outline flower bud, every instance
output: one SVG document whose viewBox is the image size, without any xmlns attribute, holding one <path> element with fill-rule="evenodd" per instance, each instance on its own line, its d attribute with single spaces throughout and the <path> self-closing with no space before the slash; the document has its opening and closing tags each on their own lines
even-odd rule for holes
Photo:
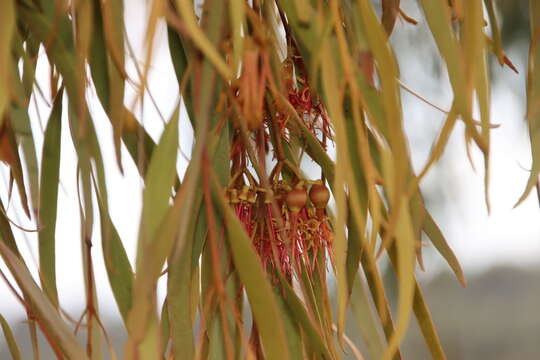
<svg viewBox="0 0 540 360">
<path fill-rule="evenodd" d="M 308 197 L 306 190 L 302 186 L 296 187 L 288 192 L 286 198 L 286 203 L 289 210 L 294 213 L 298 213 L 305 205 L 307 201 Z"/>
<path fill-rule="evenodd" d="M 314 206 L 318 209 L 322 209 L 325 208 L 329 201 L 330 197 L 330 193 L 328 189 L 324 185 L 320 184 L 316 184 L 312 185 L 309 193 L 309 197 Z"/>
</svg>

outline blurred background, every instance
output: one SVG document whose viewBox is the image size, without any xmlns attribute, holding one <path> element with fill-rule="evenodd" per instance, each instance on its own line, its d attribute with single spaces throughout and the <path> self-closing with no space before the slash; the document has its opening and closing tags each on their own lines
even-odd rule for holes
<svg viewBox="0 0 540 360">
<path fill-rule="evenodd" d="M 490 196 L 492 212 L 488 215 L 484 200 L 482 155 L 474 147 L 471 154 L 472 164 L 467 158 L 462 126 L 458 123 L 443 157 L 421 184 L 426 202 L 454 250 L 464 269 L 468 284 L 467 288 L 462 288 L 441 258 L 429 246 L 425 247 L 426 272 L 418 271 L 418 276 L 448 358 L 452 360 L 486 359 L 499 360 L 540 358 L 540 240 L 540 206 L 535 192 L 517 208 L 513 208 L 524 188 L 531 163 L 530 146 L 525 119 L 527 56 L 529 43 L 528 0 L 497 0 L 505 51 L 520 73 L 499 66 L 495 58 L 491 58 L 492 96 L 492 123 L 501 125 L 492 131 Z M 443 64 L 435 55 L 435 45 L 415 0 L 401 0 L 403 11 L 420 22 L 415 26 L 399 20 L 391 39 L 399 62 L 403 84 L 440 108 L 448 110 L 451 104 L 451 91 Z M 76 322 L 84 309 L 84 296 L 75 175 L 76 158 L 72 152 L 63 152 L 61 162 L 61 180 L 57 234 L 58 288 L 62 307 Z M 124 160 L 124 177 L 118 172 L 111 143 L 112 131 L 103 110 L 97 105 L 91 109 L 105 153 L 108 184 L 117 190 L 110 194 L 111 216 L 123 239 L 130 258 L 134 259 L 141 200 L 141 184 L 133 164 Z M 178 97 L 178 88 L 169 59 L 164 24 L 160 24 L 153 48 L 154 57 L 150 72 L 150 90 L 159 108 L 158 112 L 149 97 L 135 104 L 136 114 L 143 119 L 151 135 L 157 140 L 163 127 L 162 117 L 169 118 Z M 404 90 L 402 94 L 406 128 L 415 169 L 420 169 L 428 158 L 433 143 L 445 119 L 444 113 Z M 107 281 L 99 241 L 99 232 L 95 232 L 94 254 L 100 311 L 111 340 L 120 351 L 124 338 L 124 330 Z M 145 0 L 131 0 L 125 11 L 127 35 L 136 56 L 127 62 L 128 73 L 137 79 L 136 67 L 144 60 Z M 4 283 L 0 281 L 0 312 L 11 324 L 21 345 L 29 344 L 24 312 Z M 416 325 L 412 320 L 411 330 L 403 345 L 404 359 L 419 360 L 430 358 Z M 16 236 L 23 253 L 37 276 L 37 244 L 35 234 L 18 232 Z M 41 124 L 50 112 L 50 106 L 39 98 L 34 105 L 34 134 L 42 134 Z M 191 130 L 185 112 L 181 119 L 181 150 L 188 158 L 191 148 Z M 33 224 L 21 215 L 17 199 L 12 199 L 8 214 L 20 224 L 31 228 Z M 7 204 L 8 173 L 3 163 L 0 167 L 0 197 Z M 43 56 L 38 67 L 40 87 L 48 89 L 48 66 Z M 9 358 L 4 338 L 0 335 L 0 359 Z M 136 89 L 127 87 L 126 104 L 132 105 Z M 359 342 L 356 329 L 351 320 L 348 333 L 355 342 Z M 387 284 L 390 297 L 395 293 L 390 275 Z M 42 359 L 53 359 L 44 344 Z M 177 166 L 182 173 L 186 168 L 181 157 Z M 23 347 L 24 358 L 30 358 L 29 347 Z M 37 138 L 36 145 L 40 150 L 42 139 Z M 89 90 L 88 98 L 96 96 Z M 62 141 L 71 142 L 66 135 Z"/>
</svg>

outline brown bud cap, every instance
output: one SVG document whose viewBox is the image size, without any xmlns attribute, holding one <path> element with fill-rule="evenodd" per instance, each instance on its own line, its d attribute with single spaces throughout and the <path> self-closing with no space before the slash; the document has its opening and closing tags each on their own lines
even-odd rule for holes
<svg viewBox="0 0 540 360">
<path fill-rule="evenodd" d="M 238 190 L 233 188 L 234 189 L 230 189 L 230 202 L 231 204 L 235 204 L 239 202 L 238 194 Z"/>
<path fill-rule="evenodd" d="M 255 191 L 250 190 L 248 193 L 248 197 L 247 201 L 252 204 L 256 202 L 257 200 L 257 192 Z"/>
<path fill-rule="evenodd" d="M 330 197 L 330 193 L 328 189 L 324 185 L 320 184 L 316 184 L 312 185 L 309 193 L 309 197 L 314 206 L 318 209 L 320 209 L 325 208 L 329 201 Z"/>
<path fill-rule="evenodd" d="M 248 197 L 249 187 L 247 186 L 243 186 L 238 196 L 239 200 L 243 201 L 247 201 Z"/>
<path fill-rule="evenodd" d="M 298 213 L 305 205 L 307 201 L 308 197 L 306 190 L 302 187 L 296 187 L 287 193 L 286 199 L 286 203 L 289 210 L 294 213 Z"/>
</svg>

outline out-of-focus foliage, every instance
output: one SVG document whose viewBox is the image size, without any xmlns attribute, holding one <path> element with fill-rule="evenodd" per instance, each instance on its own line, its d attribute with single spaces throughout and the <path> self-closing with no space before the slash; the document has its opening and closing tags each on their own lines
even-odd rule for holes
<svg viewBox="0 0 540 360">
<path fill-rule="evenodd" d="M 35 358 L 38 354 L 36 332 L 40 329 L 57 358 L 102 359 L 106 351 L 115 357 L 97 307 L 92 245 L 99 231 L 109 282 L 127 331 L 124 359 L 237 359 L 337 359 L 351 351 L 357 358 L 401 359 L 400 345 L 414 315 L 432 358 L 445 359 L 445 353 L 415 275 L 416 266 L 422 267 L 423 233 L 445 259 L 461 284 L 466 285 L 461 267 L 424 202 L 420 189 L 421 181 L 441 156 L 456 123 L 463 122 L 467 148 L 477 147 L 484 156 L 486 203 L 489 209 L 490 95 L 489 58 L 495 58 L 501 65 L 514 66 L 505 55 L 496 2 L 489 0 L 418 0 L 424 17 L 414 20 L 400 9 L 400 0 L 381 0 L 380 7 L 367 0 L 318 1 L 308 0 L 149 1 L 145 34 L 146 55 L 135 79 L 128 78 L 125 61 L 132 51 L 125 35 L 124 8 L 130 4 L 119 0 L 3 0 L 0 15 L 0 158 L 8 167 L 19 201 L 13 204 L 33 220 L 39 235 L 39 280 L 31 275 L 29 262 L 20 255 L 15 223 L 0 204 L 0 254 L 14 281 L 2 276 L 27 313 Z M 418 174 L 413 171 L 403 124 L 400 71 L 390 40 L 396 21 L 426 22 L 446 68 L 454 99 L 429 158 Z M 55 241 L 60 157 L 72 150 L 61 146 L 61 133 L 70 134 L 77 158 L 77 183 L 86 309 L 75 326 L 67 319 L 58 300 Z M 102 147 L 91 108 L 99 102 L 114 129 L 110 140 L 120 172 L 126 162 L 135 162 L 143 185 L 136 260 L 131 264 L 109 210 L 109 193 L 115 190 L 107 184 Z M 170 57 L 179 86 L 178 103 L 156 144 L 148 134 L 146 124 L 157 119 L 136 118 L 133 104 L 124 104 L 127 83 L 136 85 L 139 101 L 146 96 L 157 27 L 166 22 Z M 528 80 L 528 117 L 534 163 L 524 198 L 535 187 L 540 167 L 538 148 L 538 41 L 539 4 L 530 0 L 532 35 Z M 180 106 L 185 106 L 194 132 L 194 144 L 185 175 L 177 172 Z M 52 104 L 39 161 L 29 111 L 29 102 L 37 97 Z M 397 281 L 397 305 L 393 317 L 378 266 L 380 258 L 390 261 Z M 350 308 L 368 346 L 363 355 L 347 335 L 345 322 Z M 51 86 L 44 91 L 36 80 L 36 64 L 39 59 L 48 60 Z M 164 306 L 158 306 L 157 281 L 167 276 L 167 292 Z M 317 164 L 317 174 L 307 174 L 300 165 L 304 155 Z M 337 288 L 336 307 L 331 306 L 327 277 L 333 276 Z M 16 358 L 18 349 L 7 324 L 1 323 Z M 73 334 L 83 325 L 87 331 L 84 345 Z M 122 146 L 127 149 L 131 158 L 122 158 Z"/>
</svg>

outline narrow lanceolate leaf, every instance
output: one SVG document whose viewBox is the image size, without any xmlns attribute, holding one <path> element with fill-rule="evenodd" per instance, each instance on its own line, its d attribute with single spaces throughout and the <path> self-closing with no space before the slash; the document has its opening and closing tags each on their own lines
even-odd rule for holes
<svg viewBox="0 0 540 360">
<path fill-rule="evenodd" d="M 33 213 L 36 217 L 39 204 L 39 171 L 35 143 L 30 123 L 30 118 L 26 109 L 14 107 L 11 113 L 14 130 L 17 137 L 21 145 L 24 158 L 23 165 L 28 175 L 28 180 L 30 191 L 30 196 Z"/>
<path fill-rule="evenodd" d="M 461 267 L 456 257 L 438 226 L 432 217 L 431 214 L 427 213 L 426 216 L 423 229 L 435 247 L 451 268 L 462 286 L 466 287 L 466 281 Z"/>
<path fill-rule="evenodd" d="M 88 57 L 93 83 L 98 97 L 104 110 L 108 112 L 110 108 L 110 96 L 108 64 L 108 60 L 106 48 L 105 36 L 103 26 L 103 18 L 101 12 L 100 1 L 93 1 L 93 8 L 94 22 L 93 35 L 91 41 L 89 59 Z"/>
<path fill-rule="evenodd" d="M 381 359 L 383 355 L 386 344 L 381 328 L 374 315 L 374 310 L 369 300 L 366 287 L 362 279 L 356 276 L 352 287 L 351 302 L 351 307 L 356 319 L 356 323 L 361 332 L 371 359 Z"/>
<path fill-rule="evenodd" d="M 0 313 L 0 327 L 2 328 L 8 347 L 11 356 L 13 360 L 22 360 L 20 349 L 16 341 L 12 331 L 8 323 Z"/>
<path fill-rule="evenodd" d="M 168 40 L 169 50 L 171 57 L 171 59 L 179 87 L 179 89 L 182 85 L 182 79 L 184 79 L 188 65 L 188 61 L 186 53 L 179 35 L 175 32 L 173 28 L 169 26 L 167 29 Z M 193 109 L 186 104 L 186 107 L 188 107 L 188 112 Z M 186 100 L 188 101 L 191 97 L 188 95 Z M 189 94 L 189 87 L 186 87 L 186 89 Z M 187 95 L 186 93 L 181 95 Z"/>
<path fill-rule="evenodd" d="M 6 209 L 0 198 L 0 240 L 6 244 L 16 256 L 20 258 L 21 256 L 11 228 L 11 225 L 6 215 Z"/>
<path fill-rule="evenodd" d="M 490 169 L 489 164 L 490 129 L 490 91 L 487 58 L 487 42 L 483 30 L 484 22 L 482 2 L 479 0 L 467 1 L 465 4 L 465 12 L 463 29 L 464 55 L 466 60 L 466 64 L 468 79 L 468 84 L 472 91 L 475 90 L 477 100 L 480 112 L 481 122 L 481 132 L 480 137 L 483 146 L 481 149 L 484 153 L 484 169 L 485 167 L 484 182 L 485 200 L 488 211 L 490 211 L 489 190 Z M 468 128 L 467 133 L 471 133 Z"/>
<path fill-rule="evenodd" d="M 15 181 L 21 201 L 21 205 L 26 215 L 30 218 L 30 212 L 28 204 L 28 198 L 26 192 L 25 183 L 21 159 L 18 150 L 17 140 L 13 129 L 9 123 L 5 123 L 0 129 L 0 160 L 6 163 L 10 168 L 10 181 Z M 11 194 L 11 189 L 12 183 L 10 183 L 10 192 Z"/>
<path fill-rule="evenodd" d="M 59 174 L 61 150 L 61 124 L 63 92 L 61 91 L 57 94 L 51 114 L 47 123 L 47 127 L 45 131 L 41 165 L 41 169 L 40 188 L 45 190 L 40 193 L 39 221 L 41 229 L 38 236 L 39 244 L 39 253 L 40 277 L 43 289 L 53 304 L 58 307 L 58 297 L 56 285 L 56 253 L 55 248 L 58 189 L 59 183 Z"/>
<path fill-rule="evenodd" d="M 460 55 L 459 45 L 451 25 L 451 19 L 450 8 L 445 0 L 420 0 L 429 26 L 434 37 L 442 57 L 446 61 L 452 84 L 456 96 L 460 96 L 456 90 L 465 90 L 465 73 L 462 71 L 464 67 L 463 59 Z M 465 105 L 463 102 L 465 98 L 459 97 L 460 108 Z M 461 69 L 462 73 L 458 73 Z M 456 56 L 453 58 L 450 56 Z"/>
<path fill-rule="evenodd" d="M 152 241 L 152 235 L 155 234 L 158 226 L 162 221 L 169 206 L 169 201 L 176 176 L 176 162 L 179 142 L 178 135 L 179 107 L 177 106 L 169 122 L 164 130 L 159 143 L 153 153 L 145 179 L 145 188 L 143 194 L 143 208 L 141 218 L 141 234 L 140 245 L 146 245 Z"/>
<path fill-rule="evenodd" d="M 171 214 L 177 215 L 176 211 L 168 211 L 170 207 L 169 203 L 174 183 L 176 179 L 176 164 L 178 144 L 178 123 L 179 112 L 177 106 L 169 122 L 162 133 L 160 141 L 153 153 L 145 179 L 145 188 L 143 194 L 143 205 L 137 250 L 136 269 L 136 279 L 133 292 L 134 300 L 128 319 L 128 330 L 130 334 L 129 344 L 126 351 L 127 356 L 137 357 L 149 352 L 153 356 L 161 355 L 158 321 L 155 309 L 157 298 L 154 290 L 164 262 L 169 252 L 177 228 L 171 224 Z M 177 209 L 176 205 L 171 209 Z"/>
<path fill-rule="evenodd" d="M 390 360 L 394 354 L 398 349 L 399 345 L 403 338 L 408 327 L 410 316 L 412 311 L 415 286 L 414 274 L 415 264 L 414 258 L 415 254 L 415 246 L 413 228 L 409 213 L 406 199 L 403 199 L 399 208 L 399 215 L 398 222 L 396 226 L 396 239 L 395 243 L 397 255 L 396 271 L 398 280 L 398 312 L 395 332 L 389 341 L 388 346 L 383 357 L 384 360 Z"/>
<path fill-rule="evenodd" d="M 172 354 L 181 354 L 187 358 L 192 358 L 195 352 L 191 304 L 193 270 L 195 266 L 192 261 L 192 249 L 193 239 L 189 239 L 186 243 L 182 252 L 175 260 L 171 258 L 168 262 L 167 293 L 168 304 L 167 311 L 162 318 L 162 327 L 166 320 L 169 322 L 169 335 L 172 341 Z M 193 237 L 201 237 L 197 231 L 189 230 Z M 194 226 L 190 223 L 190 230 Z M 204 229 L 204 237 L 207 229 Z M 196 221 L 196 216 L 192 219 Z M 200 252 L 197 257 L 198 260 Z"/>
<path fill-rule="evenodd" d="M 280 272 L 280 281 L 284 295 L 284 300 L 294 319 L 297 320 L 299 325 L 303 332 L 312 352 L 325 359 L 331 359 L 332 357 L 327 348 L 321 333 L 321 329 L 319 329 L 314 321 L 310 316 L 314 315 L 307 311 L 302 302 L 291 287 Z"/>
<path fill-rule="evenodd" d="M 500 65 L 503 65 L 505 62 L 505 54 L 503 49 L 501 32 L 498 23 L 499 23 L 496 15 L 495 6 L 495 0 L 484 0 L 485 5 L 489 19 L 490 26 L 493 39 L 493 51 L 497 57 Z"/>
<path fill-rule="evenodd" d="M 133 274 L 131 266 L 121 239 L 105 207 L 103 206 L 101 198 L 98 199 L 99 206 L 103 256 L 110 285 L 116 302 L 125 324 L 127 324 L 127 318 L 133 302 L 132 294 L 133 282 Z"/>
<path fill-rule="evenodd" d="M 102 3 L 103 12 L 96 13 L 96 17 L 102 15 L 103 32 L 106 42 L 109 55 L 107 65 L 109 85 L 109 95 L 107 112 L 111 123 L 113 127 L 113 137 L 117 162 L 120 169 L 122 169 L 121 158 L 121 141 L 125 123 L 124 92 L 125 88 L 124 69 L 125 64 L 124 47 L 124 11 L 123 0 L 111 1 Z"/>
<path fill-rule="evenodd" d="M 0 254 L 25 296 L 32 304 L 32 311 L 38 322 L 46 328 L 49 337 L 49 341 L 54 343 L 68 359 L 83 360 L 87 359 L 84 351 L 77 341 L 71 330 L 62 319 L 54 307 L 37 285 L 25 265 L 16 255 L 4 242 L 0 242 Z"/>
<path fill-rule="evenodd" d="M 227 230 L 227 240 L 232 253 L 234 264 L 240 278 L 246 289 L 247 294 L 261 338 L 267 360 L 282 360 L 290 359 L 283 321 L 284 314 L 280 312 L 275 295 L 265 274 L 263 268 L 250 240 L 238 219 L 223 197 L 221 188 L 214 188 L 214 193 L 218 198 L 218 211 L 224 218 Z"/>
<path fill-rule="evenodd" d="M 126 108 L 119 99 L 123 99 L 124 89 L 124 80 L 122 71 L 112 59 L 113 55 L 107 52 L 107 43 L 105 38 L 102 11 L 99 1 L 94 1 L 94 17 L 96 22 L 92 39 L 89 60 L 92 78 L 100 102 L 114 127 L 115 149 L 119 160 L 117 137 L 119 133 L 126 147 L 142 176 L 144 177 L 155 144 L 147 132 L 136 119 L 134 114 Z M 123 65 L 125 59 L 121 50 L 113 50 L 121 54 L 115 55 Z M 123 47 L 123 38 L 118 38 L 119 46 Z"/>
<path fill-rule="evenodd" d="M 454 93 L 456 108 L 459 114 L 461 114 L 466 122 L 472 122 L 472 92 L 467 85 L 467 78 L 465 68 L 465 64 L 462 54 L 462 50 L 459 44 L 452 27 L 450 10 L 446 0 L 420 0 L 429 26 L 440 53 L 447 65 L 449 77 L 452 87 Z M 476 131 L 474 128 L 470 131 Z"/>
<path fill-rule="evenodd" d="M 230 23 L 233 42 L 233 69 L 237 69 L 240 64 L 241 56 L 243 49 L 244 38 L 242 35 L 243 29 L 242 29 L 245 24 L 245 5 L 244 0 L 232 0 L 229 5 Z"/>
<path fill-rule="evenodd" d="M 382 8 L 382 18 L 381 20 L 384 28 L 388 35 L 390 36 L 394 28 L 397 19 L 399 15 L 400 5 L 400 0 L 381 0 Z"/>
<path fill-rule="evenodd" d="M 529 178 L 524 191 L 515 206 L 519 205 L 523 201 L 527 198 L 533 188 L 538 182 L 538 176 L 540 172 L 540 78 L 540 49 L 539 43 L 540 37 L 540 3 L 537 1 L 530 1 L 531 38 L 532 38 L 529 51 L 527 82 L 527 117 L 532 156 L 532 167 Z"/>
<path fill-rule="evenodd" d="M 347 251 L 347 247 L 345 229 L 347 214 L 347 209 L 345 185 L 354 182 L 352 175 L 351 163 L 348 151 L 347 139 L 345 125 L 345 118 L 342 109 L 343 93 L 340 89 L 340 85 L 337 81 L 340 77 L 339 68 L 336 67 L 332 43 L 328 39 L 323 47 L 322 64 L 322 77 L 325 99 L 328 104 L 330 117 L 332 117 L 336 132 L 336 138 L 339 144 L 337 148 L 337 165 L 332 190 L 336 200 L 337 218 L 334 237 L 332 247 L 336 270 L 337 292 L 337 328 L 339 340 L 342 342 L 344 331 L 348 292 L 347 285 L 346 259 Z M 355 210 L 359 209 L 353 207 L 353 213 L 356 214 Z M 358 221 L 359 226 L 363 225 Z"/>
<path fill-rule="evenodd" d="M 194 43 L 205 55 L 209 61 L 213 64 L 220 75 L 227 80 L 232 79 L 233 73 L 212 43 L 198 25 L 191 2 L 187 0 L 177 0 L 176 2 L 179 11 L 185 23 L 186 28 Z"/>
<path fill-rule="evenodd" d="M 17 9 L 17 13 L 28 26 L 30 31 L 37 40 L 47 44 L 47 54 L 49 59 L 57 68 L 58 72 L 62 74 L 64 83 L 69 95 L 74 94 L 69 98 L 75 108 L 79 109 L 79 99 L 76 94 L 78 88 L 73 49 L 73 38 L 69 21 L 66 15 L 53 24 L 50 19 L 38 12 L 30 11 L 24 7 L 20 6 Z M 57 33 L 57 36 L 52 36 L 53 33 Z"/>
<path fill-rule="evenodd" d="M 155 143 L 146 130 L 137 120 L 131 111 L 124 107 L 123 113 L 126 118 L 124 131 L 122 135 L 122 139 L 132 159 L 136 165 L 140 175 L 143 179 L 145 177 L 149 162 L 156 144 Z"/>
<path fill-rule="evenodd" d="M 447 358 L 442 347 L 440 339 L 436 331 L 431 315 L 423 297 L 421 290 L 417 282 L 415 282 L 415 289 L 413 309 L 418 323 L 425 340 L 434 360 L 443 360 Z"/>
<path fill-rule="evenodd" d="M 0 127 L 3 123 L 4 119 L 4 114 L 9 104 L 11 95 L 10 90 L 11 86 L 10 82 L 12 65 L 12 53 L 11 45 L 15 27 L 15 0 L 7 0 L 2 3 L 2 9 L 0 12 Z"/>
</svg>

